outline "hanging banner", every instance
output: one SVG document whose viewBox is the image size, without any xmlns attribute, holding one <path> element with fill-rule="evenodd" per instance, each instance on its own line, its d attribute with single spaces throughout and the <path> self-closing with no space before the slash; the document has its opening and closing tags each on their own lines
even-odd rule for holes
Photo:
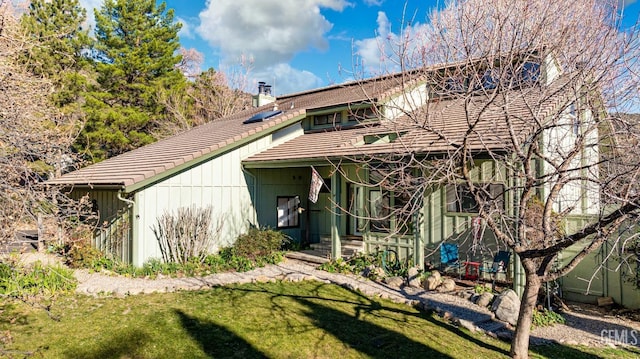
<svg viewBox="0 0 640 359">
<path fill-rule="evenodd" d="M 312 172 L 310 188 L 309 195 L 309 199 L 312 203 L 316 203 L 317 202 L 319 193 L 324 183 L 323 179 L 315 169 L 314 167 L 311 167 Z"/>
</svg>

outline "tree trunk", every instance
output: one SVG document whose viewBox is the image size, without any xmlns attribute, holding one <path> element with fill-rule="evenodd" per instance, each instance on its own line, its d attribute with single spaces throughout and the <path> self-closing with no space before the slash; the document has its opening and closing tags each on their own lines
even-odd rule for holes
<svg viewBox="0 0 640 359">
<path fill-rule="evenodd" d="M 529 341 L 533 314 L 537 301 L 538 293 L 541 286 L 541 280 L 534 272 L 527 270 L 525 265 L 526 281 L 520 308 L 519 315 L 511 347 L 510 355 L 514 358 L 523 359 L 528 358 Z"/>
</svg>

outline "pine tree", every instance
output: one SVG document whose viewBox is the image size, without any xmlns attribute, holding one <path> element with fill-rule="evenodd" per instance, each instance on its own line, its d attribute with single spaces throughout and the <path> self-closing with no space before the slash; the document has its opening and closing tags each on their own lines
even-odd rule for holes
<svg viewBox="0 0 640 359">
<path fill-rule="evenodd" d="M 106 0 L 100 10 L 96 10 L 96 40 L 95 53 L 100 54 L 96 58 L 97 81 L 101 90 L 92 93 L 88 96 L 86 109 L 88 117 L 84 130 L 77 144 L 77 148 L 87 152 L 96 162 L 152 142 L 157 139 L 156 131 L 162 121 L 167 121 L 170 117 L 166 116 L 166 108 L 158 100 L 161 93 L 169 89 L 179 89 L 184 87 L 186 82 L 183 75 L 175 68 L 180 61 L 178 31 L 182 25 L 174 22 L 174 11 L 166 8 L 165 2 L 157 6 L 155 0 L 142 0 L 133 2 L 125 0 Z"/>
<path fill-rule="evenodd" d="M 87 29 L 82 26 L 86 18 L 86 10 L 79 4 L 78 0 L 32 0 L 27 13 L 21 17 L 21 27 L 27 35 L 33 46 L 26 47 L 21 60 L 28 71 L 37 76 L 44 76 L 52 82 L 54 89 L 51 99 L 56 106 L 61 109 L 64 114 L 78 118 L 82 117 L 79 101 L 83 98 L 81 94 L 87 90 L 90 74 L 89 61 L 83 54 L 90 46 L 90 40 Z"/>
</svg>

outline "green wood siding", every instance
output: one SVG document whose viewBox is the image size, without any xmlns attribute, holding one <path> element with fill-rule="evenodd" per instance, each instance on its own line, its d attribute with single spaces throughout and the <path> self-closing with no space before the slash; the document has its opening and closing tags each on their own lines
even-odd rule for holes
<svg viewBox="0 0 640 359">
<path fill-rule="evenodd" d="M 299 168 L 273 169 L 254 169 L 250 171 L 255 175 L 257 182 L 255 201 L 257 217 L 257 223 L 261 226 L 268 226 L 273 228 L 277 228 L 277 198 L 285 196 L 298 196 L 300 200 L 300 207 L 304 209 L 299 216 L 299 226 L 294 228 L 286 228 L 281 230 L 290 236 L 296 241 L 307 241 L 310 228 L 309 216 L 313 214 L 316 210 L 321 211 L 324 209 L 321 207 L 327 203 L 326 194 L 321 193 L 318 203 L 313 204 L 308 200 L 308 196 L 310 183 L 310 167 L 301 167 Z M 321 222 L 319 228 L 328 228 L 324 226 L 324 222 Z M 321 218 L 325 218 L 324 214 Z"/>
<path fill-rule="evenodd" d="M 97 248 L 106 252 L 125 262 L 130 262 L 132 257 L 132 208 L 130 204 L 122 200 L 118 199 L 118 191 L 110 190 L 84 190 L 78 189 L 72 192 L 71 198 L 78 199 L 88 194 L 90 200 L 93 201 L 98 215 L 93 243 Z"/>
</svg>

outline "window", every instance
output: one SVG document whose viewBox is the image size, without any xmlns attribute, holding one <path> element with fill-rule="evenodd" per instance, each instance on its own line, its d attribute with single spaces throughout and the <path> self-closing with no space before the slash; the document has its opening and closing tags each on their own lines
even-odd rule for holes
<svg viewBox="0 0 640 359">
<path fill-rule="evenodd" d="M 457 76 L 452 76 L 445 79 L 445 84 L 444 86 L 445 94 L 457 93 L 461 93 L 465 92 L 465 78 L 459 75 Z"/>
<path fill-rule="evenodd" d="M 458 184 L 456 185 L 447 185 L 446 190 L 446 209 L 448 212 L 469 213 L 479 213 L 479 206 L 474 195 L 471 192 L 469 188 L 466 184 Z M 488 210 L 504 210 L 504 185 L 492 183 L 484 184 L 479 183 L 474 185 L 480 188 L 481 192 L 482 201 Z"/>
<path fill-rule="evenodd" d="M 329 125 L 333 124 L 340 123 L 342 119 L 342 117 L 341 113 L 337 112 L 337 113 L 326 114 L 320 115 L 314 115 L 314 125 Z"/>
<path fill-rule="evenodd" d="M 540 63 L 532 62 L 528 61 L 530 62 L 526 62 L 522 65 L 521 78 L 522 81 L 530 84 L 537 83 L 540 77 L 541 73 L 541 68 Z"/>
<path fill-rule="evenodd" d="M 281 197 L 277 197 L 277 228 L 284 228 L 299 227 L 299 209 L 300 201 L 299 196 L 285 196 Z"/>
<path fill-rule="evenodd" d="M 495 89 L 499 83 L 500 73 L 499 69 L 487 69 L 482 76 L 481 81 L 481 88 L 488 90 Z"/>
<path fill-rule="evenodd" d="M 572 122 L 572 131 L 575 136 L 577 136 L 580 134 L 581 122 L 579 116 L 577 115 L 575 103 L 572 103 L 567 109 L 567 113 L 570 118 L 571 118 Z"/>
<path fill-rule="evenodd" d="M 348 121 L 352 122 L 369 120 L 370 119 L 377 119 L 378 115 L 377 110 L 373 107 L 366 107 L 368 108 L 355 109 L 351 110 L 348 116 Z"/>
<path fill-rule="evenodd" d="M 391 227 L 390 212 L 390 194 L 388 191 L 374 190 L 369 191 L 370 213 L 371 218 L 370 223 L 370 230 L 373 232 L 389 232 Z"/>
<path fill-rule="evenodd" d="M 412 195 L 407 189 L 411 187 L 406 183 L 412 183 L 413 178 L 410 167 L 404 166 L 397 170 L 393 165 L 385 164 L 371 166 L 369 174 L 369 183 L 376 186 L 380 186 L 380 189 L 373 189 L 369 191 L 369 214 L 370 218 L 369 227 L 370 231 L 375 232 L 393 232 L 397 234 L 411 234 L 413 230 L 413 209 L 410 203 Z M 389 190 L 384 189 L 397 189 L 397 191 Z"/>
</svg>

